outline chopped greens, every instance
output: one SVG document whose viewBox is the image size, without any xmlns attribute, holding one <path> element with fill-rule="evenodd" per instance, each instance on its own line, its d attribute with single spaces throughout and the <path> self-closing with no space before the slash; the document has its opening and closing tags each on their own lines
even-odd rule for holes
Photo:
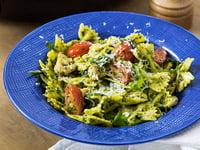
<svg viewBox="0 0 200 150">
<path fill-rule="evenodd" d="M 104 55 L 105 56 L 98 56 L 97 58 L 93 58 L 91 61 L 92 64 L 98 64 L 100 66 L 104 66 L 104 65 L 109 63 L 113 60 L 109 57 Z"/>
</svg>

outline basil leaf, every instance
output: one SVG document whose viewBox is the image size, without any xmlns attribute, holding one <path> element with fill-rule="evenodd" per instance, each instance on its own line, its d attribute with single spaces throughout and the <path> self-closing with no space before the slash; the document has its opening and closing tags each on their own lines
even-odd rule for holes
<svg viewBox="0 0 200 150">
<path fill-rule="evenodd" d="M 128 122 L 129 123 L 127 119 L 127 118 L 129 118 L 124 115 L 123 114 L 123 113 L 119 111 L 115 117 L 112 123 L 113 126 L 119 126 L 117 127 L 121 126 L 119 127 L 128 126 Z"/>
</svg>

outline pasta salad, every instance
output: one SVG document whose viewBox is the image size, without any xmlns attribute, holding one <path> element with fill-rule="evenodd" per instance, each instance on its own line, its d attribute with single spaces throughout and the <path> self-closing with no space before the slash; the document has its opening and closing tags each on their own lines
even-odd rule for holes
<svg viewBox="0 0 200 150">
<path fill-rule="evenodd" d="M 51 106 L 68 117 L 87 124 L 109 127 L 118 127 L 131 126 L 150 121 L 155 121 L 171 108 L 176 105 L 179 101 L 175 94 L 184 90 L 194 78 L 189 69 L 194 58 L 186 58 L 182 63 L 176 60 L 168 57 L 168 53 L 164 48 L 155 49 L 154 44 L 148 42 L 143 34 L 139 33 L 133 33 L 125 37 L 121 37 L 111 36 L 105 39 L 101 39 L 96 31 L 91 28 L 81 23 L 78 33 L 78 38 L 68 42 L 64 42 L 57 34 L 55 37 L 55 43 L 45 43 L 49 50 L 46 62 L 39 60 L 40 70 L 34 73 L 39 73 L 42 83 L 45 90 L 44 95 Z"/>
</svg>

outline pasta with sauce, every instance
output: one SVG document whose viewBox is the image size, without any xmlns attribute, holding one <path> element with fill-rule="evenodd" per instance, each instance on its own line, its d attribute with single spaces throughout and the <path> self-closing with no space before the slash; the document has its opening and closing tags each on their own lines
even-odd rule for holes
<svg viewBox="0 0 200 150">
<path fill-rule="evenodd" d="M 111 36 L 105 39 L 101 39 L 96 31 L 81 23 L 78 33 L 79 38 L 66 43 L 56 35 L 54 44 L 48 43 L 45 45 L 50 49 L 47 55 L 47 62 L 39 61 L 41 69 L 39 73 L 42 80 L 45 91 L 44 95 L 49 103 L 53 107 L 67 116 L 78 121 L 93 125 L 112 127 L 119 127 L 135 125 L 149 121 L 155 121 L 165 113 L 167 108 L 173 107 L 178 103 L 178 99 L 175 95 L 175 93 L 183 91 L 195 77 L 188 71 L 194 58 L 186 58 L 183 62 L 179 62 L 167 56 L 167 52 L 162 48 L 155 50 L 153 43 L 147 42 L 144 35 L 140 33 L 133 33 L 123 38 L 114 36 Z"/>
</svg>

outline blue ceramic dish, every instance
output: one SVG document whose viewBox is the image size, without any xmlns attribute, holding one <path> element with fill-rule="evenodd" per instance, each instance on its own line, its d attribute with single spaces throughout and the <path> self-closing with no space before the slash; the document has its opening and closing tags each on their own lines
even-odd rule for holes
<svg viewBox="0 0 200 150">
<path fill-rule="evenodd" d="M 132 144 L 146 142 L 158 139 L 171 135 L 180 131 L 197 121 L 200 117 L 200 45 L 200 41 L 193 35 L 187 31 L 175 25 L 162 20 L 147 16 L 138 14 L 122 12 L 93 12 L 89 13 L 85 13 L 64 17 L 48 23 L 38 28 L 29 34 L 17 44 L 8 57 L 4 69 L 4 80 L 5 88 L 10 99 L 19 112 L 29 120 L 38 126 L 52 133 L 62 137 L 78 141 L 95 144 L 115 145 Z M 45 60 L 48 49 L 45 45 L 46 42 L 54 41 L 55 33 L 63 37 L 65 42 L 77 38 L 77 33 L 80 23 L 90 26 L 91 25 L 100 35 L 103 38 L 114 35 L 123 37 L 133 32 L 140 32 L 147 36 L 149 40 L 159 47 L 165 47 L 172 56 L 177 59 L 182 60 L 188 57 L 192 57 L 196 60 L 192 63 L 191 72 L 195 75 L 195 80 L 181 93 L 178 96 L 180 100 L 179 104 L 169 112 L 157 120 L 130 127 L 112 128 L 100 127 L 88 125 L 71 119 L 54 110 L 46 101 L 42 94 L 41 86 L 38 84 L 38 78 L 26 72 L 39 69 L 38 60 L 40 59 Z"/>
</svg>

